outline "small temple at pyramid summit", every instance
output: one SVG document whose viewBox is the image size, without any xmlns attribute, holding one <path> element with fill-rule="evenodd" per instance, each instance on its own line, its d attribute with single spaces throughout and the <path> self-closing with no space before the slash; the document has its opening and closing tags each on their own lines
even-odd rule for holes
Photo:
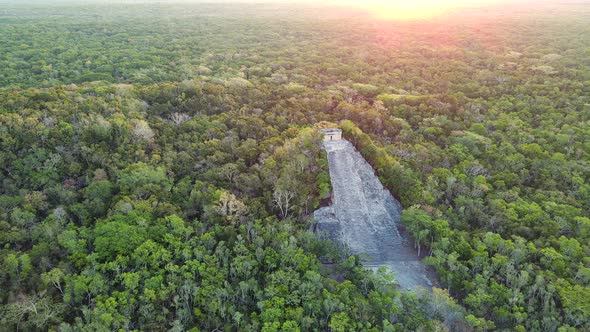
<svg viewBox="0 0 590 332">
<path fill-rule="evenodd" d="M 324 141 L 338 141 L 342 139 L 342 130 L 337 128 L 326 128 L 318 130 L 320 133 L 324 134 Z"/>
</svg>

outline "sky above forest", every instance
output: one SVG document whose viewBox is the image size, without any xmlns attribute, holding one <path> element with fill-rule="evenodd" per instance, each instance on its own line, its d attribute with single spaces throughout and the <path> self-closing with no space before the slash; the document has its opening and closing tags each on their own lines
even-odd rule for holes
<svg viewBox="0 0 590 332">
<path fill-rule="evenodd" d="M 380 19 L 403 20 L 417 20 L 435 18 L 463 8 L 477 8 L 511 6 L 522 4 L 530 4 L 535 7 L 543 5 L 590 3 L 590 0 L 414 0 L 410 1 L 404 0 L 326 0 L 319 2 L 315 0 L 0 0 L 0 5 L 4 4 L 19 5 L 30 3 L 38 4 L 43 3 L 50 3 L 54 4 L 73 3 L 79 5 L 100 3 L 107 5 L 111 4 L 156 3 L 160 4 L 197 3 L 270 3 L 293 4 L 300 3 L 317 6 L 340 6 L 353 8 L 370 13 Z"/>
</svg>

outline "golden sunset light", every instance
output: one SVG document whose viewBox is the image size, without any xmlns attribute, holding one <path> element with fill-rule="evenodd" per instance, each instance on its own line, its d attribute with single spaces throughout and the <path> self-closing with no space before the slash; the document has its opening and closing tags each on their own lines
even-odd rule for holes
<svg viewBox="0 0 590 332">
<path fill-rule="evenodd" d="M 352 5 L 368 11 L 380 19 L 405 21 L 412 20 L 421 20 L 433 18 L 446 14 L 453 10 L 462 8 L 473 7 L 480 7 L 490 5 L 498 4 L 505 1 L 499 0 L 485 0 L 481 1 L 467 0 L 449 0 L 445 1 L 429 0 L 417 0 L 411 1 L 395 0 L 391 1 L 383 0 L 375 0 L 360 3 L 356 1 L 351 1 L 337 2 L 348 5 Z"/>
</svg>

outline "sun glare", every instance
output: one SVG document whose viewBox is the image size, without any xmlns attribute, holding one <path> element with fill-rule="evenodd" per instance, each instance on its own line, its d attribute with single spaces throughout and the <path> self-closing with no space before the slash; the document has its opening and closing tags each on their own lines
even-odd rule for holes
<svg viewBox="0 0 590 332">
<path fill-rule="evenodd" d="M 478 6 L 493 3 L 497 3 L 501 1 L 487 0 L 480 1 L 470 0 L 381 0 L 370 0 L 360 4 L 356 3 L 356 5 L 370 12 L 380 19 L 397 20 L 417 20 L 428 19 L 443 15 L 454 9 L 463 7 Z"/>
</svg>

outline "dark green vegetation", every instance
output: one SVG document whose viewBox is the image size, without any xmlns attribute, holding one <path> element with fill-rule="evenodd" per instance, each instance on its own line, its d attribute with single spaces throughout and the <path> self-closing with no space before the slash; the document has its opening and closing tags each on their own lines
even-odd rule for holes
<svg viewBox="0 0 590 332">
<path fill-rule="evenodd" d="M 0 321 L 7 330 L 171 330 L 357 331 L 506 329 L 536 331 L 590 330 L 590 49 L 590 16 L 580 7 L 554 8 L 552 16 L 526 8 L 523 15 L 463 14 L 447 22 L 393 24 L 373 21 L 367 17 L 292 7 L 230 5 L 39 7 L 12 6 L 0 15 L 0 242 Z M 328 168 L 312 125 L 323 120 L 341 122 L 346 135 L 377 170 L 383 181 L 404 204 L 403 221 L 452 296 L 466 308 L 461 308 L 439 290 L 420 298 L 413 294 L 400 295 L 389 285 L 389 275 L 364 272 L 355 258 L 348 258 L 311 235 L 307 216 L 329 192 Z M 328 256 L 341 263 L 336 270 L 322 268 L 318 256 Z"/>
</svg>

